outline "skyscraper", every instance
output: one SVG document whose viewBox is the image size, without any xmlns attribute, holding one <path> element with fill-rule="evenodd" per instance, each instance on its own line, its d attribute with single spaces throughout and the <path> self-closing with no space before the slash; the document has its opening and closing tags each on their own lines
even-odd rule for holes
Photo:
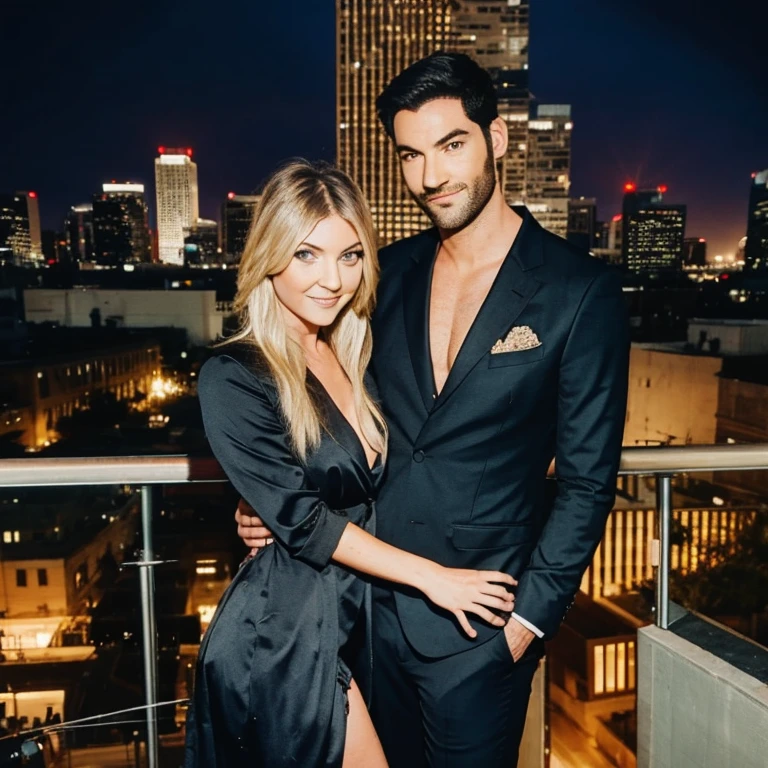
<svg viewBox="0 0 768 768">
<path fill-rule="evenodd" d="M 543 227 L 563 237 L 567 236 L 568 216 L 568 193 L 570 186 L 571 140 L 572 123 L 570 105 L 543 105 L 536 106 L 534 118 L 528 121 L 527 174 L 524 202 Z"/>
<path fill-rule="evenodd" d="M 389 140 L 379 124 L 375 110 L 375 99 L 392 78 L 410 64 L 434 51 L 450 49 L 452 41 L 452 2 L 444 0 L 336 0 L 337 42 L 337 162 L 360 185 L 369 203 L 382 245 L 430 226 L 427 218 L 410 198 L 401 176 L 398 162 Z"/>
<path fill-rule="evenodd" d="M 632 272 L 657 273 L 679 270 L 682 263 L 686 213 L 686 206 L 665 204 L 662 198 L 667 189 L 664 185 L 655 189 L 638 190 L 634 184 L 628 183 L 625 187 L 625 193 L 623 203 L 623 224 L 622 257 L 624 266 Z"/>
<path fill-rule="evenodd" d="M 65 221 L 65 229 L 68 253 L 71 263 L 77 263 L 94 261 L 94 257 L 93 203 L 85 203 L 72 207 Z"/>
<path fill-rule="evenodd" d="M 231 191 L 221 206 L 221 236 L 220 245 L 224 259 L 228 263 L 237 263 L 241 258 L 247 238 L 255 207 L 260 199 L 260 195 L 239 195 Z"/>
<path fill-rule="evenodd" d="M 192 226 L 184 228 L 184 265 L 219 264 L 222 259 L 219 249 L 219 227 L 216 221 L 205 219 L 198 219 Z"/>
<path fill-rule="evenodd" d="M 749 203 L 747 230 L 747 238 L 745 248 L 745 268 L 748 270 L 768 273 L 768 168 L 758 173 L 753 174 Z"/>
<path fill-rule="evenodd" d="M 453 3 L 452 26 L 454 34 L 449 44 L 449 48 L 467 53 L 489 72 L 496 87 L 499 115 L 506 121 L 509 133 L 509 148 L 499 167 L 502 190 L 506 200 L 511 203 L 523 202 L 526 192 L 526 164 L 531 96 L 528 85 L 529 1 L 490 3 L 486 0 L 459 0 Z"/>
<path fill-rule="evenodd" d="M 568 200 L 568 215 L 567 240 L 571 243 L 584 250 L 592 250 L 597 244 L 597 207 L 595 198 L 581 198 Z"/>
<path fill-rule="evenodd" d="M 22 191 L 11 194 L 0 194 L 0 247 L 12 253 L 14 262 L 19 265 L 32 266 L 41 264 L 43 259 L 38 198 L 34 191 Z"/>
<path fill-rule="evenodd" d="M 130 182 L 121 183 L 111 183 L 102 184 L 102 193 L 93 196 L 93 222 L 95 259 L 97 263 L 112 265 L 120 265 L 131 262 L 150 262 L 150 245 L 147 206 L 144 197 L 144 185 Z"/>
<path fill-rule="evenodd" d="M 191 227 L 199 217 L 197 166 L 192 160 L 192 150 L 188 148 L 168 148 L 161 146 L 158 150 L 159 155 L 155 160 L 155 169 L 159 260 L 163 263 L 183 265 L 184 227 Z"/>
<path fill-rule="evenodd" d="M 683 266 L 696 267 L 702 267 L 706 265 L 706 259 L 707 249 L 706 238 L 685 238 L 683 245 L 683 258 L 682 260 Z"/>
<path fill-rule="evenodd" d="M 531 129 L 531 98 L 528 86 L 529 0 L 511 0 L 495 3 L 484 0 L 336 0 L 337 20 L 337 156 L 339 164 L 360 184 L 369 201 L 382 244 L 429 227 L 428 219 L 411 200 L 401 177 L 399 163 L 375 115 L 375 98 L 394 76 L 416 60 L 438 50 L 465 52 L 490 72 L 496 88 L 500 116 L 506 121 L 509 132 L 509 151 L 499 164 L 500 181 L 505 199 L 510 203 L 527 203 L 540 222 L 565 237 L 567 228 L 567 196 L 570 173 L 570 109 L 561 105 L 541 106 Z M 540 125 L 544 120 L 553 125 L 547 133 Z M 536 132 L 531 143 L 528 134 Z"/>
</svg>

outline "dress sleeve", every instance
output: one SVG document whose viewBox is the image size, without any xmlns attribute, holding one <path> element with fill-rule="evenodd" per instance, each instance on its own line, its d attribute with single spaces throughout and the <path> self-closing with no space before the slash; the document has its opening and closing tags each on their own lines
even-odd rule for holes
<svg viewBox="0 0 768 768">
<path fill-rule="evenodd" d="M 221 355 L 207 361 L 201 370 L 198 383 L 198 392 L 206 435 L 212 450 L 234 487 L 257 512 L 276 539 L 284 545 L 293 556 L 317 567 L 323 567 L 330 561 L 348 521 L 346 517 L 334 513 L 320 498 L 318 490 L 312 487 L 304 469 L 290 448 L 287 436 L 276 405 L 268 396 L 265 387 L 257 376 L 232 357 Z"/>
</svg>

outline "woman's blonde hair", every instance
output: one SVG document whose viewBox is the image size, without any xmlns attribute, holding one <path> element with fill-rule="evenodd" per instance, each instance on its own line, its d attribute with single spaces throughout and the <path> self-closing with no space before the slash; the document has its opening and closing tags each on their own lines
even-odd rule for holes
<svg viewBox="0 0 768 768">
<path fill-rule="evenodd" d="M 299 345 L 289 334 L 271 278 L 287 268 L 298 247 L 320 221 L 337 214 L 354 228 L 363 247 L 362 281 L 352 299 L 341 311 L 333 324 L 321 330 L 322 337 L 331 348 L 352 385 L 356 415 L 365 441 L 384 458 L 388 431 L 383 417 L 364 386 L 364 375 L 371 356 L 372 345 L 370 320 L 374 305 L 378 271 L 376 240 L 370 213 L 362 192 L 347 174 L 329 164 L 295 160 L 278 170 L 267 182 L 255 211 L 240 264 L 234 306 L 241 319 L 241 328 L 226 342 L 243 341 L 255 343 L 268 365 L 275 382 L 292 447 L 302 460 L 319 443 L 323 426 L 322 415 L 307 388 L 306 380 L 307 368 L 305 356 Z"/>
</svg>

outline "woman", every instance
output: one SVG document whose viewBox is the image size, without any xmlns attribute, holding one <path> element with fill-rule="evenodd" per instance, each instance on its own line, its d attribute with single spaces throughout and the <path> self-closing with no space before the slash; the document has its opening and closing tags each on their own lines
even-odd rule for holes
<svg viewBox="0 0 768 768">
<path fill-rule="evenodd" d="M 386 425 L 371 395 L 365 371 L 371 354 L 370 317 L 375 295 L 377 264 L 372 224 L 362 193 L 344 173 L 332 167 L 297 161 L 286 166 L 269 180 L 255 215 L 240 268 L 236 305 L 244 323 L 234 341 L 204 365 L 199 378 L 199 394 L 208 441 L 235 488 L 265 518 L 276 543 L 243 565 L 223 597 L 201 646 L 194 699 L 188 724 L 186 768 L 283 767 L 384 768 L 386 762 L 357 685 L 341 657 L 366 603 L 367 585 L 355 572 L 395 581 L 420 590 L 439 606 L 454 613 L 463 629 L 474 637 L 465 610 L 501 627 L 505 622 L 497 612 L 511 612 L 514 600 L 505 586 L 517 583 L 506 574 L 448 569 L 374 539 L 373 503 L 386 459 Z"/>
</svg>

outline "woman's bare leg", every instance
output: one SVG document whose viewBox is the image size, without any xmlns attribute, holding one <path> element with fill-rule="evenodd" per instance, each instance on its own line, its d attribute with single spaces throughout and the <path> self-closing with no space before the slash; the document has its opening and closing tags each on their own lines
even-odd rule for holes
<svg viewBox="0 0 768 768">
<path fill-rule="evenodd" d="M 349 711 L 342 768 L 388 768 L 386 758 L 361 694 L 353 679 L 348 693 Z"/>
</svg>

